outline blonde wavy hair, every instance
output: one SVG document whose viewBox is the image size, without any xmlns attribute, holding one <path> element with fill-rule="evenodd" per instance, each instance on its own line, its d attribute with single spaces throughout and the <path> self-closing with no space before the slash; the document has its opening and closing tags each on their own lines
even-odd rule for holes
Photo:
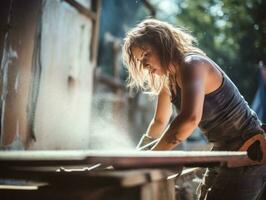
<svg viewBox="0 0 266 200">
<path fill-rule="evenodd" d="M 154 19 L 146 19 L 137 25 L 127 33 L 124 39 L 123 50 L 123 60 L 125 65 L 128 72 L 128 76 L 127 83 L 128 87 L 140 89 L 154 94 L 158 94 L 163 86 L 166 86 L 168 89 L 169 82 L 171 82 L 170 76 L 175 72 L 171 71 L 170 64 L 176 64 L 181 65 L 185 55 L 190 53 L 194 53 L 204 55 L 206 54 L 194 45 L 198 44 L 197 43 L 196 39 L 185 29 L 181 27 L 176 27 L 166 22 L 161 21 Z M 142 48 L 143 44 L 147 44 L 155 48 L 158 53 L 161 64 L 165 75 L 161 76 L 156 75 L 151 73 L 142 66 L 134 57 L 132 52 L 132 48 L 135 47 Z"/>
</svg>

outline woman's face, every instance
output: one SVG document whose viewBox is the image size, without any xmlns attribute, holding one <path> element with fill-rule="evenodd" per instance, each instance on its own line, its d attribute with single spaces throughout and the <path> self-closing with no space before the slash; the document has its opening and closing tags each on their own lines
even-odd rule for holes
<svg viewBox="0 0 266 200">
<path fill-rule="evenodd" d="M 149 73 L 155 74 L 160 76 L 164 75 L 163 69 L 161 65 L 160 59 L 158 54 L 156 51 L 151 45 L 145 44 L 146 45 L 142 45 L 142 47 L 133 47 L 132 49 L 132 53 L 136 61 L 143 66 L 143 68 L 149 71 L 151 72 Z"/>
</svg>

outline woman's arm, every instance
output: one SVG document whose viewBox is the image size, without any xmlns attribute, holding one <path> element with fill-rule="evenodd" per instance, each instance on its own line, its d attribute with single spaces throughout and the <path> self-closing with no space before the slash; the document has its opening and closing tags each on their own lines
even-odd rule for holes
<svg viewBox="0 0 266 200">
<path fill-rule="evenodd" d="M 163 88 L 159 94 L 158 97 L 155 112 L 154 116 L 150 123 L 146 132 L 146 135 L 149 137 L 156 139 L 160 137 L 168 124 L 172 113 L 172 108 L 170 95 L 167 89 L 165 88 Z"/>
<path fill-rule="evenodd" d="M 172 108 L 170 95 L 167 89 L 163 88 L 160 92 L 158 96 L 154 116 L 149 125 L 146 132 L 142 137 L 139 142 L 137 146 L 137 150 L 149 143 L 160 137 L 163 132 L 168 124 L 172 113 Z M 149 148 L 143 150 L 147 150 L 151 148 L 150 146 Z"/>
<path fill-rule="evenodd" d="M 168 150 L 173 149 L 176 145 L 180 143 L 192 134 L 193 130 L 197 127 L 201 119 L 203 110 L 203 106 L 205 94 L 205 85 L 207 74 L 208 69 L 206 63 L 199 58 L 195 58 L 191 56 L 186 58 L 184 65 L 181 70 L 181 98 L 181 107 L 179 115 L 175 118 L 168 128 L 163 134 L 159 141 L 151 150 Z"/>
</svg>

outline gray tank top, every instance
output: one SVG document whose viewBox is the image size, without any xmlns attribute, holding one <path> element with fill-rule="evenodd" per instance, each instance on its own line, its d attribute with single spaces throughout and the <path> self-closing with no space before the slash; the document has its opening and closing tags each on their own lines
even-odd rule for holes
<svg viewBox="0 0 266 200">
<path fill-rule="evenodd" d="M 258 118 L 255 112 L 250 108 L 245 100 L 235 85 L 219 66 L 212 61 L 212 65 L 216 67 L 221 72 L 223 76 L 223 80 L 221 86 L 216 90 L 206 95 L 204 101 L 202 118 L 199 124 L 199 127 L 204 134 L 205 134 L 209 141 L 215 143 L 216 150 L 234 150 L 239 147 L 247 139 L 253 135 L 259 133 L 263 134 L 263 130 L 261 128 L 261 123 Z M 177 95 L 173 96 L 172 94 L 172 103 L 180 110 L 180 88 L 177 88 Z M 210 59 L 207 60 L 211 61 Z"/>
</svg>

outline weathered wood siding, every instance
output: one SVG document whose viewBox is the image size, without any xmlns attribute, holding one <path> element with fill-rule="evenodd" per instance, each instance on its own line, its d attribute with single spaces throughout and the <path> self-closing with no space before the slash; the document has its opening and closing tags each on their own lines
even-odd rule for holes
<svg viewBox="0 0 266 200">
<path fill-rule="evenodd" d="M 1 61 L 1 139 L 1 146 L 8 148 L 14 148 L 19 149 L 23 148 L 29 138 L 29 130 L 27 116 L 27 111 L 29 91 L 31 77 L 32 59 L 36 26 L 36 24 L 39 14 L 41 3 L 41 1 L 37 1 L 31 0 L 26 3 L 22 1 L 6 1 L 1 2 L 0 11 L 1 27 L 2 27 L 0 35 Z"/>
<path fill-rule="evenodd" d="M 10 7 L 12 12 L 1 12 L 1 26 L 10 28 L 2 31 L 0 36 L 1 82 L 1 108 L 2 112 L 1 117 L 1 148 L 19 149 L 23 148 L 38 149 L 84 149 L 88 147 L 89 139 L 89 132 L 90 110 L 92 91 L 93 72 L 94 64 L 91 55 L 91 39 L 94 32 L 93 27 L 93 20 L 81 13 L 72 5 L 66 1 L 56 0 L 31 0 L 26 2 L 18 0 L 1 2 L 1 5 L 5 5 L 0 10 L 5 10 Z M 84 7 L 89 9 L 91 5 L 91 0 L 75 1 L 80 2 Z"/>
<path fill-rule="evenodd" d="M 84 16 L 78 13 L 76 9 L 64 2 L 49 0 L 44 6 L 43 10 L 41 47 L 42 46 L 41 56 L 42 62 L 42 71 L 39 96 L 36 111 L 36 115 L 35 128 L 37 141 L 33 147 L 40 149 L 50 148 L 62 149 L 69 148 L 73 149 L 86 148 L 88 144 L 89 134 L 89 118 L 91 91 L 93 68 L 89 60 L 90 48 L 90 36 L 92 24 L 90 20 Z"/>
</svg>

